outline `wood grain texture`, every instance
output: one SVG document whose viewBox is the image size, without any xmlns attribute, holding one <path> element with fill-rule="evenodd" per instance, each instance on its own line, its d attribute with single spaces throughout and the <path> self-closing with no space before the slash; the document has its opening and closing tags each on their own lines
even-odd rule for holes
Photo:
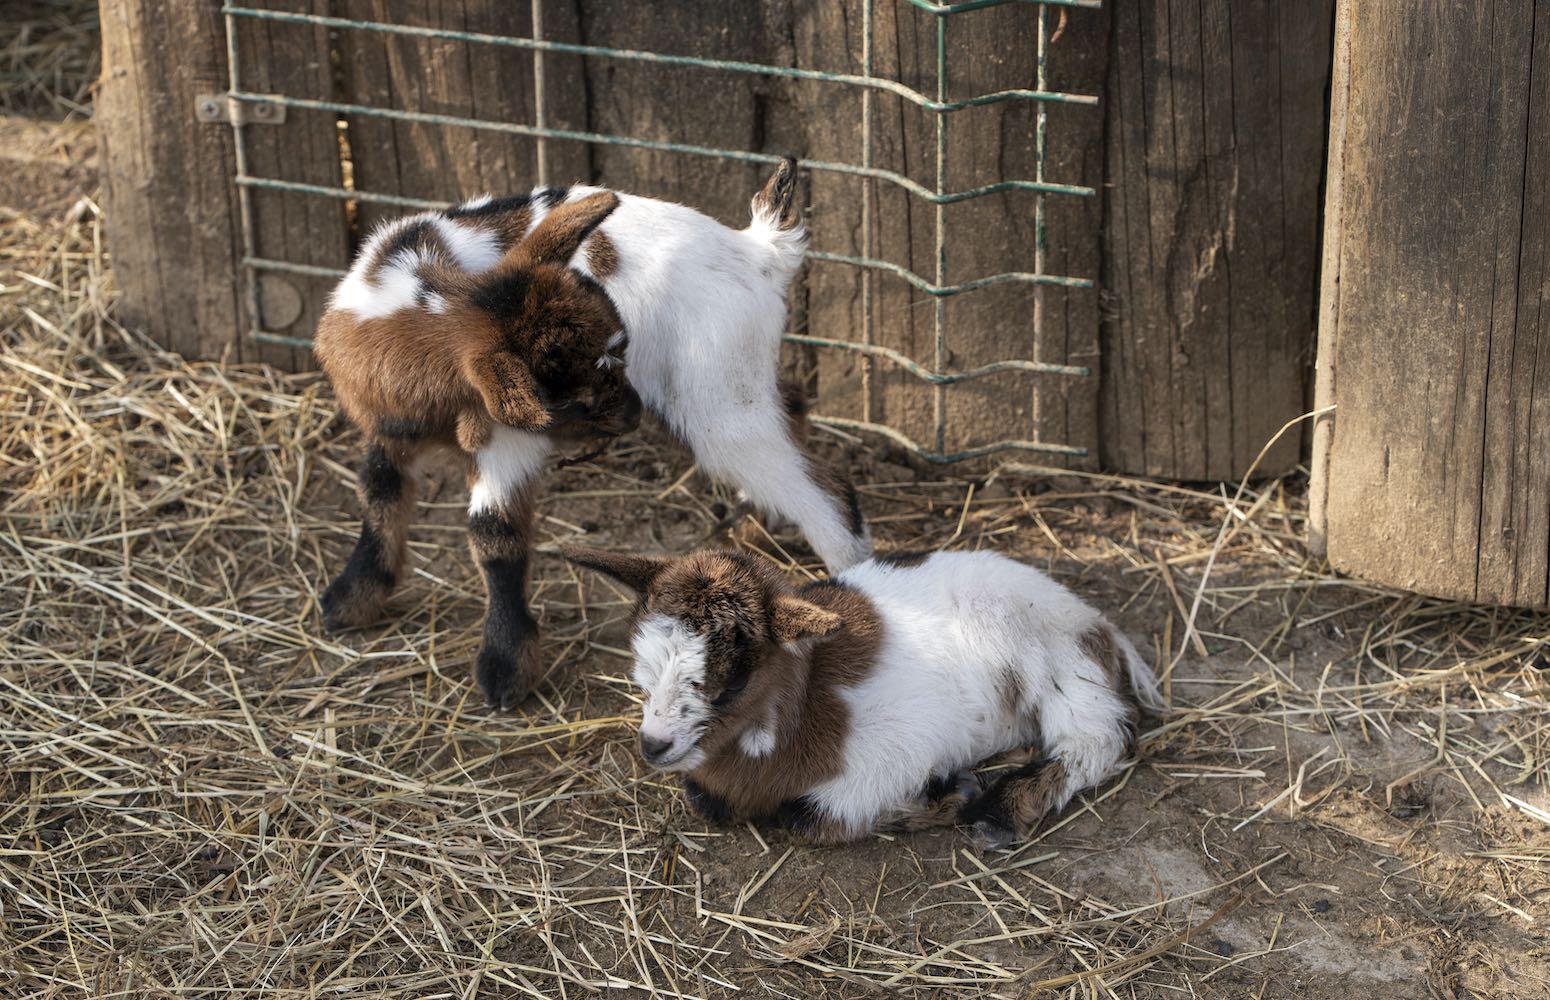
<svg viewBox="0 0 1550 1000">
<path fill-rule="evenodd" d="M 105 0 L 100 12 L 103 43 L 102 84 L 94 118 L 103 147 L 103 187 L 106 233 L 121 297 L 118 314 L 124 324 L 143 330 L 160 344 L 197 358 L 241 357 L 237 194 L 230 181 L 234 171 L 232 135 L 228 125 L 198 123 L 194 116 L 196 95 L 227 90 L 224 36 L 217 0 L 157 3 L 146 0 Z"/>
<path fill-rule="evenodd" d="M 1501 0 L 1473 5 L 1417 5 L 1404 16 L 1352 4 L 1344 72 L 1346 114 L 1339 147 L 1341 229 L 1331 252 L 1338 270 L 1321 340 L 1332 354 L 1328 395 L 1337 407 L 1319 462 L 1326 464 L 1322 535 L 1333 566 L 1354 575 L 1439 596 L 1531 606 L 1550 604 L 1550 272 L 1545 256 L 1550 237 L 1550 8 L 1524 0 Z"/>
<path fill-rule="evenodd" d="M 1036 289 L 1026 284 L 1007 284 L 948 298 L 945 307 L 946 369 L 961 370 L 1010 358 L 1085 365 L 1096 361 L 1097 290 Z M 1030 438 L 1094 448 L 1097 379 L 1008 373 L 946 388 L 944 448 L 953 451 L 1005 439 Z M 891 183 L 816 172 L 811 178 L 811 226 L 818 249 L 887 259 L 933 281 L 936 269 L 935 207 Z M 886 344 L 931 368 L 935 354 L 934 299 L 891 274 L 862 275 L 843 265 L 814 263 L 806 281 L 808 330 L 816 336 Z M 891 364 L 826 350 L 819 353 L 819 407 L 829 414 L 887 424 L 929 448 L 935 444 L 935 389 Z M 948 18 L 950 98 L 1035 85 L 1036 30 L 1035 11 L 1015 5 Z M 1015 191 L 946 207 L 947 283 L 959 283 L 1003 272 L 1034 270 L 1034 196 Z M 947 188 L 954 191 L 1035 174 L 1035 106 L 1014 102 L 947 114 Z M 936 18 L 904 4 L 874 4 L 873 73 L 936 94 Z M 934 188 L 937 116 L 891 94 L 873 95 L 872 163 Z M 802 120 L 806 156 L 861 163 L 863 97 L 858 91 L 817 83 L 794 84 L 789 105 Z M 864 34 L 859 3 L 798 9 L 792 30 L 799 67 L 860 73 Z M 1090 106 L 1051 110 L 1049 180 L 1099 186 L 1102 112 Z M 1098 198 L 1049 197 L 1049 272 L 1097 277 Z M 1075 10 L 1050 55 L 1051 87 L 1096 95 L 1103 84 L 1103 13 Z M 1044 296 L 1043 336 L 1036 336 L 1032 313 L 1036 295 Z"/>
<path fill-rule="evenodd" d="M 348 32 L 339 37 L 342 86 L 351 103 L 530 125 L 536 123 L 532 53 L 517 49 L 449 40 Z M 432 200 L 456 200 L 481 194 L 527 191 L 538 184 L 537 140 L 490 130 L 416 123 L 362 115 L 347 120 L 356 187 Z M 532 36 L 532 14 L 529 2 L 488 3 L 477 0 L 344 0 L 342 16 L 365 20 L 520 37 Z M 546 55 L 548 125 L 561 128 L 584 128 L 585 90 L 577 57 Z M 588 180 L 591 172 L 586 148 L 576 142 L 547 142 L 549 181 L 562 184 Z M 545 37 L 574 42 L 577 36 L 574 9 L 564 4 L 545 4 Z M 400 208 L 362 203 L 358 223 L 362 235 L 379 220 L 404 214 Z"/>
<path fill-rule="evenodd" d="M 1281 425 L 1305 411 L 1315 325 L 1319 203 L 1333 0 L 1293 6 L 1265 0 L 1149 0 L 1113 8 L 1106 110 L 1107 203 L 1104 236 L 1105 311 L 1100 426 L 1103 465 L 1112 470 L 1178 479 L 1240 478 Z M 1255 474 L 1288 472 L 1299 460 L 1300 434 L 1288 434 L 1266 455 Z"/>
<path fill-rule="evenodd" d="M 326 99 L 335 97 L 328 29 L 304 25 L 241 19 L 237 20 L 240 84 L 249 92 L 315 96 Z M 351 234 L 344 201 L 271 190 L 256 189 L 251 192 L 256 255 L 262 258 L 335 268 L 347 268 L 351 253 Z M 291 107 L 283 124 L 245 126 L 244 140 L 251 175 L 337 188 L 342 184 L 340 134 L 335 114 Z M 310 338 L 335 283 L 334 279 L 260 270 L 260 330 L 302 338 Z M 242 355 L 294 371 L 311 365 L 307 350 L 249 340 L 243 337 Z M 269 5 L 272 9 L 327 15 L 331 10 L 329 0 L 287 0 Z M 245 315 L 240 334 L 250 332 Z M 289 302 L 299 302 L 299 310 L 285 307 Z"/>
</svg>

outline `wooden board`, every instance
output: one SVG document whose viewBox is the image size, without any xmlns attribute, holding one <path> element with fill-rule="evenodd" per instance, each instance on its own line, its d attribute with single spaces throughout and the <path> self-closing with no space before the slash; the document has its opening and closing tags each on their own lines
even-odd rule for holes
<svg viewBox="0 0 1550 1000">
<path fill-rule="evenodd" d="M 1261 449 L 1286 422 L 1305 412 L 1315 325 L 1319 203 L 1333 0 L 1293 6 L 1266 0 L 1150 0 L 1114 6 L 1106 107 L 1107 203 L 1104 243 L 1105 315 L 1100 439 L 1104 466 L 1113 470 L 1176 479 L 1234 479 L 1246 474 Z M 1300 454 L 1301 431 L 1283 436 L 1256 469 L 1257 476 L 1284 473 L 1296 465 Z"/>
<path fill-rule="evenodd" d="M 957 371 L 1011 358 L 1086 365 L 1096 360 L 1097 291 L 1068 291 L 1009 284 L 948 298 L 945 305 L 946 368 Z M 1005 439 L 1035 439 L 1093 447 L 1097 380 L 1014 373 L 949 386 L 944 393 L 945 450 L 954 451 Z M 817 172 L 811 178 L 811 224 L 816 249 L 888 260 L 933 281 L 936 267 L 935 207 L 891 183 Z M 895 349 L 931 368 L 935 357 L 934 299 L 890 273 L 863 274 L 840 264 L 814 263 L 806 279 L 806 329 L 815 336 L 877 343 Z M 936 390 L 892 364 L 825 349 L 818 352 L 819 405 L 826 413 L 889 425 L 929 448 L 935 445 Z M 1016 5 L 948 18 L 949 95 L 954 98 L 1035 85 L 1036 12 Z M 944 210 L 947 251 L 946 283 L 959 283 L 1002 272 L 1034 270 L 1034 196 L 1018 191 L 951 205 Z M 947 114 L 949 191 L 1035 175 L 1033 104 L 1009 103 Z M 936 18 L 904 4 L 875 3 L 872 72 L 933 96 L 936 90 Z M 934 188 L 937 115 L 893 95 L 877 92 L 872 99 L 872 163 Z M 855 90 L 817 82 L 793 85 L 787 106 L 802 116 L 807 156 L 828 161 L 862 163 L 862 94 Z M 819 5 L 793 14 L 797 66 L 839 72 L 861 72 L 864 34 L 858 5 Z M 1102 112 L 1074 106 L 1051 111 L 1049 180 L 1098 187 Z M 1099 200 L 1051 196 L 1049 204 L 1049 272 L 1097 277 Z M 1103 78 L 1103 13 L 1073 10 L 1065 31 L 1051 47 L 1052 87 L 1097 95 Z M 1044 298 L 1043 338 L 1035 335 L 1033 305 L 1036 295 Z M 1029 452 L 1004 452 L 996 457 L 1029 460 Z"/>
<path fill-rule="evenodd" d="M 426 39 L 350 30 L 339 34 L 342 89 L 349 103 L 527 125 L 536 124 L 532 53 L 516 48 L 442 39 Z M 348 117 L 353 179 L 356 189 L 451 202 L 481 194 L 527 191 L 539 183 L 538 142 L 532 138 L 472 127 L 426 124 L 362 115 Z M 341 16 L 371 21 L 516 37 L 532 37 L 532 11 L 529 2 L 487 3 L 476 0 L 344 0 Z M 585 90 L 577 57 L 546 55 L 546 110 L 550 127 L 577 129 L 584 126 Z M 547 178 L 556 183 L 586 181 L 591 173 L 587 148 L 574 142 L 546 142 Z M 573 8 L 560 4 L 545 4 L 545 37 L 574 42 L 577 33 Z M 357 220 L 358 236 L 379 220 L 403 214 L 402 208 L 362 202 Z"/>
<path fill-rule="evenodd" d="M 329 31 L 320 27 L 236 18 L 240 86 L 248 92 L 286 94 L 330 99 L 334 96 Z M 251 193 L 256 255 L 260 258 L 334 268 L 347 268 L 351 252 L 351 235 L 344 200 L 255 188 Z M 282 125 L 246 125 L 243 137 L 251 176 L 337 188 L 342 184 L 340 136 L 336 114 L 290 107 Z M 310 339 L 336 279 L 263 270 L 256 273 L 260 294 L 259 329 L 267 333 Z M 242 356 L 294 370 L 312 366 L 307 350 L 247 339 L 243 336 Z M 328 0 L 288 0 L 267 5 L 272 9 L 327 15 L 331 6 Z M 240 332 L 250 332 L 245 313 Z"/>
<path fill-rule="evenodd" d="M 144 331 L 160 344 L 198 358 L 240 357 L 239 232 L 231 128 L 223 124 L 201 124 L 195 120 L 195 96 L 227 89 L 224 34 L 216 0 L 192 0 L 182 3 L 145 3 L 138 0 L 104 0 L 100 13 L 103 44 L 102 84 L 94 118 L 103 147 L 103 187 L 106 233 L 121 297 L 118 316 L 127 325 Z"/>
<path fill-rule="evenodd" d="M 1344 13 L 1339 130 L 1334 137 L 1331 201 L 1339 216 L 1339 232 L 1328 241 L 1319 401 L 1337 407 L 1315 458 L 1316 489 L 1324 495 L 1313 530 L 1337 570 L 1438 596 L 1533 606 L 1550 604 L 1550 301 L 1550 147 L 1550 7 L 1522 0 L 1473 5 L 1416 5 L 1403 16 L 1354 3 Z"/>
</svg>

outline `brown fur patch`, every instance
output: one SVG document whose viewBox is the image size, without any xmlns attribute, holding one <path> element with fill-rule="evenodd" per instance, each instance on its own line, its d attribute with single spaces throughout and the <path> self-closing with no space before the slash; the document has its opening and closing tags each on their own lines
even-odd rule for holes
<svg viewBox="0 0 1550 1000">
<path fill-rule="evenodd" d="M 945 794 L 934 796 L 924 796 L 916 808 L 904 811 L 887 819 L 881 826 L 891 831 L 906 832 L 953 826 L 957 823 L 963 810 L 972 801 L 969 793 L 962 787 L 956 787 Z"/>
<path fill-rule="evenodd" d="M 701 743 L 710 756 L 691 776 L 702 786 L 725 801 L 737 818 L 765 818 L 775 815 L 782 805 L 838 773 L 849 728 L 849 711 L 837 692 L 860 681 L 873 667 L 881 641 L 881 625 L 869 600 L 857 590 L 827 581 L 800 590 L 802 599 L 836 614 L 843 623 L 840 629 L 795 652 L 780 646 L 769 647 L 762 662 L 753 671 L 747 688 L 718 726 L 723 735 L 718 744 Z M 776 748 L 762 757 L 751 757 L 743 751 L 735 738 L 752 726 L 770 726 L 776 734 Z M 858 831 L 832 829 L 822 823 L 804 834 L 818 843 L 852 839 Z"/>
<path fill-rule="evenodd" d="M 996 688 L 998 699 L 1006 715 L 1011 718 L 1020 715 L 1022 703 L 1026 692 L 1021 673 L 1013 665 L 1006 665 L 997 673 Z"/>
<path fill-rule="evenodd" d="M 1140 712 L 1126 665 L 1124 653 L 1116 641 L 1111 627 L 1105 623 L 1099 623 L 1080 636 L 1078 642 L 1081 649 L 1101 670 L 1108 686 L 1127 703 L 1126 729 L 1133 735 Z"/>
<path fill-rule="evenodd" d="M 1028 835 L 1040 819 L 1050 811 L 1065 786 L 1067 777 L 1064 765 L 1058 759 L 1048 759 L 1035 766 L 1031 773 L 1012 775 L 1002 781 L 992 793 L 998 795 L 1012 825 L 1013 832 L 1020 838 Z"/>
<path fill-rule="evenodd" d="M 606 279 L 617 271 L 620 263 L 618 252 L 614 242 L 602 231 L 594 231 L 585 244 L 588 267 L 594 277 L 601 281 Z"/>
</svg>

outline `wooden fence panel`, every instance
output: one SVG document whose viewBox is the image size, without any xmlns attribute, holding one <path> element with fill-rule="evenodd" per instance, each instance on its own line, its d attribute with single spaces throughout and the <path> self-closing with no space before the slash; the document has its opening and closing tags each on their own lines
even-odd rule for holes
<svg viewBox="0 0 1550 1000">
<path fill-rule="evenodd" d="M 1550 273 L 1545 264 L 1550 230 L 1550 7 L 1527 0 L 1475 5 L 1411 4 L 1404 13 L 1362 4 L 1343 6 L 1332 140 L 1319 403 L 1337 407 L 1316 441 L 1313 538 L 1338 570 L 1439 596 L 1534 606 L 1550 604 Z"/>
<path fill-rule="evenodd" d="M 1176 479 L 1232 479 L 1245 474 L 1261 448 L 1285 422 L 1304 412 L 1315 327 L 1320 179 L 1333 0 L 1297 6 L 1266 0 L 1188 0 L 1166 3 L 1152 1 L 1114 5 L 1107 107 L 1108 210 L 1104 236 L 1104 282 L 1108 300 L 1102 340 L 1104 362 L 1100 437 L 1104 466 L 1121 471 Z M 1299 460 L 1301 435 L 1289 434 L 1272 449 L 1256 472 L 1262 476 L 1286 472 Z"/>
<path fill-rule="evenodd" d="M 446 39 L 429 39 L 347 30 L 340 37 L 344 89 L 350 103 L 517 124 L 535 123 L 533 53 L 518 49 Z M 354 183 L 360 189 L 446 202 L 483 193 L 525 191 L 539 183 L 537 139 L 494 131 L 358 115 L 349 117 L 349 136 Z M 532 36 L 532 12 L 529 2 L 490 3 L 479 0 L 344 0 L 341 17 L 516 37 Z M 545 55 L 547 109 L 551 127 L 580 128 L 585 121 L 585 90 L 576 58 Z M 574 142 L 546 142 L 549 178 L 559 184 L 587 178 L 591 171 L 586 147 Z M 545 36 L 572 42 L 577 35 L 573 8 L 551 3 L 545 7 Z M 362 236 L 379 220 L 404 214 L 401 207 L 362 203 L 357 224 Z"/>
<path fill-rule="evenodd" d="M 224 35 L 217 0 L 156 4 L 133 0 L 104 0 L 100 12 L 103 43 L 102 85 L 94 118 L 102 144 L 106 234 L 122 296 L 118 315 L 125 324 L 145 331 L 157 342 L 196 358 L 241 357 L 238 217 L 231 128 L 196 122 L 196 96 L 227 89 Z"/>
<path fill-rule="evenodd" d="M 257 188 L 251 191 L 255 252 L 261 258 L 332 268 L 347 268 L 351 252 L 351 235 L 344 200 Z M 238 54 L 241 86 L 250 92 L 311 95 L 323 98 L 334 97 L 329 31 L 321 27 L 266 21 L 238 21 Z M 249 172 L 254 176 L 338 188 L 342 182 L 340 136 L 336 116 L 331 112 L 290 108 L 282 125 L 246 125 L 244 139 Z M 330 278 L 272 271 L 258 271 L 259 330 L 295 338 L 310 338 L 336 280 Z M 242 356 L 296 371 L 312 365 L 306 349 L 246 339 L 251 330 L 245 313 L 237 331 Z M 303 13 L 328 14 L 329 0 L 289 0 L 270 7 Z M 230 131 L 223 125 L 206 125 L 210 128 Z"/>
</svg>

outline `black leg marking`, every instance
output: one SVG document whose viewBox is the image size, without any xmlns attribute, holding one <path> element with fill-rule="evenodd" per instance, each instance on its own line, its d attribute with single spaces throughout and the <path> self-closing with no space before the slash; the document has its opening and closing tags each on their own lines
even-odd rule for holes
<svg viewBox="0 0 1550 1000">
<path fill-rule="evenodd" d="M 368 446 L 358 470 L 359 494 L 363 510 L 362 524 L 359 537 L 345 568 L 323 593 L 321 600 L 324 627 L 331 631 L 370 624 L 380 613 L 382 604 L 398 581 L 404 554 L 405 533 L 412 503 L 412 491 L 401 469 L 401 461 L 378 441 Z"/>
<path fill-rule="evenodd" d="M 707 791 L 704 787 L 692 779 L 686 778 L 684 782 L 684 790 L 688 804 L 695 812 L 714 823 L 721 824 L 730 823 L 734 818 L 733 810 L 728 802 L 723 798 Z"/>
<path fill-rule="evenodd" d="M 505 709 L 513 708 L 528 694 L 537 674 L 538 628 L 526 602 L 526 558 L 501 558 L 487 559 L 482 564 L 490 597 L 484 627 L 484 639 L 476 665 L 476 677 L 490 706 Z"/>
</svg>

